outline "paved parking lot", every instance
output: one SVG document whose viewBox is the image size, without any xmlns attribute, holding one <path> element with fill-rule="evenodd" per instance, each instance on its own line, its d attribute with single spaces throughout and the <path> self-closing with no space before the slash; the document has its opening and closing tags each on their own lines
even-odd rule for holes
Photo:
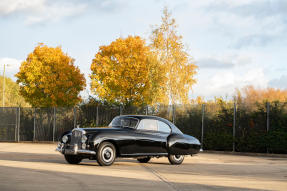
<svg viewBox="0 0 287 191">
<path fill-rule="evenodd" d="M 169 165 L 167 158 L 153 159 L 148 164 L 140 164 L 134 159 L 117 159 L 113 166 L 107 167 L 101 167 L 94 161 L 85 160 L 79 165 L 71 165 L 66 163 L 62 155 L 54 151 L 56 146 L 55 144 L 4 143 L 0 143 L 0 191 L 12 191 L 25 190 L 34 191 L 39 190 L 43 191 L 66 190 L 73 191 L 84 190 L 135 190 L 139 191 L 154 190 L 174 191 L 189 190 L 287 190 L 287 158 L 243 156 L 200 153 L 199 155 L 192 157 L 187 157 L 182 165 L 178 166 Z"/>
</svg>

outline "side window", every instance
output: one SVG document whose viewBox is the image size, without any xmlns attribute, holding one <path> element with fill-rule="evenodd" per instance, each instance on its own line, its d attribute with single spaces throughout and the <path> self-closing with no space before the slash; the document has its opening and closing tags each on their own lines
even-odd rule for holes
<svg viewBox="0 0 287 191">
<path fill-rule="evenodd" d="M 158 131 L 165 132 L 166 133 L 170 133 L 171 131 L 170 127 L 165 123 L 161 121 L 157 121 L 158 123 Z"/>
<path fill-rule="evenodd" d="M 149 130 L 156 131 L 158 130 L 157 126 L 157 122 L 156 120 L 144 119 L 140 121 L 140 124 L 139 124 L 137 129 L 142 130 Z"/>
</svg>

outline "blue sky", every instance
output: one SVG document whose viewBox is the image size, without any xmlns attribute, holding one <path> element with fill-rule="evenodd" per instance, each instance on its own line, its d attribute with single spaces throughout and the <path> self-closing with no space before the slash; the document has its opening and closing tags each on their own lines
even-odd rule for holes
<svg viewBox="0 0 287 191">
<path fill-rule="evenodd" d="M 132 35 L 137 35 L 147 38 L 150 34 L 152 25 L 160 24 L 163 6 L 168 6 L 178 25 L 178 31 L 183 37 L 183 41 L 194 60 L 199 67 L 196 77 L 198 81 L 191 93 L 191 97 L 202 96 L 208 99 L 218 96 L 229 97 L 233 95 L 235 88 L 241 88 L 247 85 L 251 85 L 261 88 L 271 87 L 280 88 L 287 88 L 287 0 L 206 0 L 202 1 L 190 0 L 165 1 L 157 0 L 147 0 L 143 1 L 135 0 L 10 0 L 0 0 L 0 72 L 3 73 L 3 63 L 11 65 L 7 68 L 7 75 L 12 78 L 18 70 L 20 64 L 40 41 L 50 46 L 61 46 L 63 50 L 76 59 L 75 63 L 85 75 L 88 80 L 91 61 L 101 45 L 106 45 L 117 38 Z"/>
</svg>

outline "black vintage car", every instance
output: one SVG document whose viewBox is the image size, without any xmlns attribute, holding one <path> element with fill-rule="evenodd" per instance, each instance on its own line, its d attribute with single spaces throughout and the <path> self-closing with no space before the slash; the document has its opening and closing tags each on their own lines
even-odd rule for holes
<svg viewBox="0 0 287 191">
<path fill-rule="evenodd" d="M 99 165 L 106 166 L 111 165 L 114 161 L 116 157 L 133 157 L 142 163 L 146 163 L 153 157 L 168 157 L 170 164 L 181 164 L 184 159 L 184 155 L 192 155 L 198 153 L 200 149 L 200 142 L 195 138 L 191 136 L 183 134 L 174 124 L 167 120 L 156 116 L 130 115 L 116 116 L 109 125 L 107 128 L 76 128 L 63 134 L 56 150 L 60 152 L 64 155 L 67 162 L 71 164 L 77 164 L 81 162 L 81 160 L 86 158 L 97 161 Z"/>
</svg>

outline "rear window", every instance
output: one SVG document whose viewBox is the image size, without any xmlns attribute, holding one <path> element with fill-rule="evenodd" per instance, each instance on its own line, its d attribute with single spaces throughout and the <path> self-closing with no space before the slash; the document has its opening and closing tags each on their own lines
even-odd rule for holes
<svg viewBox="0 0 287 191">
<path fill-rule="evenodd" d="M 157 125 L 157 121 L 155 120 L 148 119 L 145 119 L 141 120 L 139 125 L 137 129 L 142 130 L 146 130 L 157 131 L 158 129 Z"/>
<path fill-rule="evenodd" d="M 158 131 L 165 132 L 166 133 L 170 133 L 171 131 L 170 127 L 168 127 L 170 126 L 165 123 L 161 121 L 158 121 Z"/>
</svg>

